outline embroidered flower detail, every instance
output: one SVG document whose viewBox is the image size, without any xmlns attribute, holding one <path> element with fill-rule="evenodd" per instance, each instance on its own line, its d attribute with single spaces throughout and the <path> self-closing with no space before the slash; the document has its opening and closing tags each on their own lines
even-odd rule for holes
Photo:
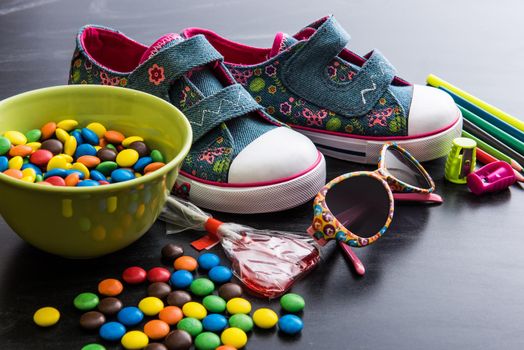
<svg viewBox="0 0 524 350">
<path fill-rule="evenodd" d="M 80 67 L 82 62 L 81 59 L 76 59 L 74 62 L 74 67 L 78 68 Z"/>
<path fill-rule="evenodd" d="M 260 68 L 256 68 L 253 72 L 255 76 L 260 76 L 262 73 L 262 69 Z"/>
<path fill-rule="evenodd" d="M 353 78 L 356 74 L 357 73 L 353 71 L 349 71 L 351 72 L 348 72 L 347 77 L 348 75 L 348 80 L 352 80 Z"/>
<path fill-rule="evenodd" d="M 379 103 L 382 105 L 385 105 L 386 101 L 386 99 L 382 97 L 382 98 L 379 99 Z"/>
<path fill-rule="evenodd" d="M 150 82 L 157 86 L 165 80 L 164 71 L 164 67 L 158 66 L 157 64 L 153 64 L 151 68 L 148 69 L 149 79 Z"/>
<path fill-rule="evenodd" d="M 393 112 L 393 108 L 387 108 L 383 110 L 372 110 L 368 115 L 368 125 L 369 127 L 373 127 L 377 125 L 384 127 L 388 126 L 387 125 L 387 118 L 391 116 Z"/>
<path fill-rule="evenodd" d="M 288 102 L 285 102 L 280 104 L 280 112 L 286 115 L 290 115 L 292 107 L 291 106 Z"/>
<path fill-rule="evenodd" d="M 121 78 L 120 81 L 120 86 L 125 87 L 127 84 L 127 79 L 125 78 Z"/>
<path fill-rule="evenodd" d="M 265 67 L 265 72 L 267 75 L 271 77 L 275 75 L 277 71 L 275 67 L 273 65 L 269 65 Z"/>
<path fill-rule="evenodd" d="M 85 80 L 83 80 L 79 83 L 82 84 L 87 84 L 87 81 Z"/>
<path fill-rule="evenodd" d="M 261 103 L 262 99 L 261 96 L 257 96 L 256 95 L 255 100 L 257 103 Z"/>
<path fill-rule="evenodd" d="M 85 69 L 89 71 L 89 69 L 90 71 L 92 67 L 92 63 L 88 60 L 87 59 L 84 63 L 84 65 Z"/>
<path fill-rule="evenodd" d="M 101 71 L 100 74 L 101 84 L 104 85 L 114 86 L 119 85 L 120 81 L 120 78 L 116 77 L 112 77 L 110 76 L 105 72 Z"/>
<path fill-rule="evenodd" d="M 332 66 L 328 66 L 327 70 L 329 75 L 331 78 L 335 77 L 337 73 L 337 69 L 336 68 Z"/>
<path fill-rule="evenodd" d="M 346 124 L 345 131 L 348 133 L 352 133 L 353 131 L 353 126 L 348 124 L 347 126 Z"/>
<path fill-rule="evenodd" d="M 253 71 L 249 70 L 247 70 L 243 71 L 232 68 L 231 67 L 230 71 L 236 81 L 242 85 L 245 86 L 247 85 L 247 80 L 253 75 Z"/>
<path fill-rule="evenodd" d="M 267 108 L 267 112 L 270 114 L 274 114 L 275 112 L 275 107 L 273 106 L 268 106 Z"/>
<path fill-rule="evenodd" d="M 268 92 L 271 94 L 275 94 L 277 90 L 276 86 L 272 85 L 268 87 Z"/>
<path fill-rule="evenodd" d="M 327 111 L 323 109 L 318 111 L 317 113 L 313 113 L 310 109 L 306 108 L 302 111 L 302 116 L 307 119 L 307 122 L 306 122 L 308 126 L 314 126 L 312 125 L 318 126 L 322 126 L 323 120 L 323 119 L 327 117 Z"/>
</svg>

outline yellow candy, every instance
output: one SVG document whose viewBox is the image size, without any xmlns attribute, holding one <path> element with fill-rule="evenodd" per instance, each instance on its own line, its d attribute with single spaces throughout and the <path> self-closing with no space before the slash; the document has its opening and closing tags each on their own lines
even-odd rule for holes
<svg viewBox="0 0 524 350">
<path fill-rule="evenodd" d="M 89 179 L 90 175 L 89 169 L 83 164 L 78 162 L 77 162 L 72 165 L 71 169 L 73 169 L 81 171 L 84 175 L 84 179 Z"/>
<path fill-rule="evenodd" d="M 182 308 L 183 314 L 187 317 L 192 317 L 201 320 L 207 316 L 207 311 L 203 305 L 199 303 L 195 302 L 189 302 L 185 304 L 184 304 Z"/>
<path fill-rule="evenodd" d="M 23 177 L 31 177 L 36 178 L 36 173 L 34 169 L 32 168 L 27 168 L 23 170 L 22 171 Z"/>
<path fill-rule="evenodd" d="M 124 335 L 121 339 L 121 343 L 124 347 L 126 349 L 132 350 L 145 348 L 148 345 L 149 341 L 148 336 L 144 333 L 143 332 L 134 330 L 135 331 L 130 331 L 125 334 Z"/>
<path fill-rule="evenodd" d="M 41 148 L 41 143 L 39 142 L 29 142 L 31 143 L 27 143 L 26 145 L 31 147 L 33 150 L 34 151 L 35 151 Z"/>
<path fill-rule="evenodd" d="M 228 313 L 233 314 L 248 314 L 251 310 L 251 305 L 249 301 L 245 299 L 236 297 L 238 298 L 233 298 L 228 301 L 226 305 L 226 306 Z"/>
<path fill-rule="evenodd" d="M 138 136 L 131 136 L 126 138 L 122 141 L 122 145 L 125 147 L 129 147 L 130 144 L 136 141 L 144 141 L 144 139 L 142 137 Z"/>
<path fill-rule="evenodd" d="M 18 145 L 23 145 L 27 143 L 27 139 L 25 135 L 18 131 L 6 131 L 3 136 L 8 139 L 11 143 L 11 144 L 15 146 Z"/>
<path fill-rule="evenodd" d="M 257 310 L 256 310 L 253 315 L 253 320 L 256 326 L 260 327 L 258 328 L 268 329 L 273 327 L 277 324 L 278 320 L 278 315 L 272 310 L 268 308 L 261 308 Z"/>
<path fill-rule="evenodd" d="M 141 173 L 135 172 L 135 178 L 139 178 L 139 177 L 143 176 Z"/>
<path fill-rule="evenodd" d="M 36 178 L 31 176 L 24 176 L 26 177 L 22 177 L 21 180 L 25 182 L 34 183 Z"/>
<path fill-rule="evenodd" d="M 15 156 L 8 161 L 8 165 L 9 169 L 15 169 L 20 170 L 23 165 L 23 158 L 20 156 Z"/>
<path fill-rule="evenodd" d="M 57 123 L 57 127 L 62 129 L 66 131 L 70 131 L 74 129 L 78 124 L 79 123 L 75 120 L 63 120 Z"/>
<path fill-rule="evenodd" d="M 99 138 L 102 138 L 106 132 L 107 130 L 103 125 L 97 122 L 94 122 L 87 125 L 87 128 L 94 132 Z"/>
<path fill-rule="evenodd" d="M 152 316 L 156 315 L 164 308 L 164 304 L 161 299 L 160 299 L 156 297 L 146 297 L 139 302 L 138 307 L 144 314 L 148 316 Z"/>
<path fill-rule="evenodd" d="M 47 165 L 47 171 L 57 168 L 63 169 L 67 169 L 69 164 L 65 158 L 66 157 L 60 156 L 62 155 L 58 155 L 53 157 L 49 160 L 49 161 Z"/>
<path fill-rule="evenodd" d="M 65 144 L 65 143 L 70 136 L 68 132 L 63 129 L 59 128 L 58 127 L 55 131 L 55 134 L 58 140 Z"/>
<path fill-rule="evenodd" d="M 242 348 L 246 345 L 247 341 L 247 336 L 245 332 L 239 328 L 233 327 L 224 330 L 221 335 L 221 340 L 224 345 L 228 345 L 238 349 Z"/>
<path fill-rule="evenodd" d="M 44 307 L 37 310 L 34 314 L 33 319 L 36 324 L 41 327 L 47 327 L 51 326 L 55 324 L 59 321 L 60 315 L 59 311 L 55 308 L 51 307 Z"/>
<path fill-rule="evenodd" d="M 97 151 L 101 149 L 103 147 L 99 146 L 94 146 L 95 150 Z"/>
<path fill-rule="evenodd" d="M 73 156 L 76 150 L 77 146 L 77 141 L 75 137 L 71 136 L 70 135 L 64 144 L 64 153 L 70 156 Z"/>
<path fill-rule="evenodd" d="M 133 149 L 125 149 L 118 153 L 117 157 L 116 158 L 116 163 L 121 167 L 132 167 L 137 161 L 139 157 L 139 155 L 137 151 Z"/>
<path fill-rule="evenodd" d="M 73 158 L 73 157 L 67 154 L 60 154 L 56 156 L 61 157 L 67 161 L 65 162 L 72 163 L 74 159 Z"/>
</svg>

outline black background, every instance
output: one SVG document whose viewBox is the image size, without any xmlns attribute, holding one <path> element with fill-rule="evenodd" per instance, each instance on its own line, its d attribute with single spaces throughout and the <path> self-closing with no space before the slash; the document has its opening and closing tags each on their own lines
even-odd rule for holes
<svg viewBox="0 0 524 350">
<path fill-rule="evenodd" d="M 328 254 L 324 262 L 293 290 L 306 298 L 305 328 L 301 336 L 294 338 L 283 337 L 274 332 L 254 332 L 248 344 L 247 349 L 523 349 L 524 312 L 523 195 L 521 186 L 513 186 L 509 191 L 477 198 L 463 187 L 443 181 L 443 159 L 425 164 L 446 202 L 441 206 L 397 205 L 393 224 L 387 234 L 373 246 L 357 251 L 367 269 L 366 277 L 358 278 L 338 251 Z M 162 34 L 193 26 L 210 28 L 234 40 L 265 47 L 270 46 L 277 30 L 292 33 L 327 13 L 333 13 L 353 38 L 349 47 L 362 54 L 377 46 L 409 81 L 423 83 L 427 74 L 434 73 L 516 115 L 521 114 L 524 52 L 522 6 L 519 1 L 482 2 L 478 1 L 291 1 L 172 1 L 36 0 L 32 1 L 2 0 L 0 4 L 0 99 L 32 89 L 65 83 L 78 27 L 88 23 L 107 25 L 121 30 L 141 42 L 149 44 Z M 148 268 L 160 264 L 159 251 L 166 242 L 182 243 L 187 248 L 195 233 L 166 236 L 163 223 L 157 223 L 141 240 L 119 252 L 96 260 L 72 261 L 42 253 L 25 243 L 0 219 L 0 349 L 80 349 L 82 345 L 97 339 L 96 335 L 83 332 L 78 326 L 78 313 L 73 309 L 72 300 L 78 292 L 95 291 L 98 281 L 106 277 L 119 277 L 125 266 L 138 265 Z M 216 214 L 218 218 L 265 228 L 303 231 L 310 223 L 312 210 L 309 204 L 282 213 L 246 216 Z M 56 305 L 62 312 L 61 322 L 51 329 L 40 329 L 31 322 L 33 312 L 43 305 Z M 373 168 L 327 159 L 329 178 L 351 171 Z M 133 304 L 145 293 L 145 287 L 127 288 L 122 300 Z M 256 306 L 271 306 L 279 311 L 277 301 L 254 300 Z M 27 202 L 27 220 L 35 209 Z"/>
</svg>

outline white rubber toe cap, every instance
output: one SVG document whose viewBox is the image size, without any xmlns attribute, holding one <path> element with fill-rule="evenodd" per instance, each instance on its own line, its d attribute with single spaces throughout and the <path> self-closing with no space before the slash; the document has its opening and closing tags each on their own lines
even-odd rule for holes
<svg viewBox="0 0 524 350">
<path fill-rule="evenodd" d="M 285 127 L 278 127 L 262 135 L 243 149 L 233 161 L 230 167 L 228 181 L 230 183 L 250 183 L 274 181 L 276 182 L 282 179 L 299 175 L 314 165 L 318 159 L 318 151 L 312 142 L 305 136 Z"/>
<path fill-rule="evenodd" d="M 408 118 L 408 135 L 410 136 L 429 133 L 445 129 L 452 126 L 459 116 L 459 111 L 452 98 L 443 91 L 432 87 L 417 85 L 413 85 L 413 97 Z"/>
</svg>

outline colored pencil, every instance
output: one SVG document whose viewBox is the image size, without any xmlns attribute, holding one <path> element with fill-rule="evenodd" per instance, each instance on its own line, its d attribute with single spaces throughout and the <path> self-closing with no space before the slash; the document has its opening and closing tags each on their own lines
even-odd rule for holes
<svg viewBox="0 0 524 350">
<path fill-rule="evenodd" d="M 478 161 L 484 164 L 488 164 L 499 160 L 493 156 L 486 152 L 481 149 L 481 148 L 477 147 L 476 152 L 476 157 Z M 524 176 L 520 172 L 515 169 L 513 169 L 514 172 L 518 182 L 524 182 Z"/>
<path fill-rule="evenodd" d="M 494 106 L 493 106 L 474 96 L 456 87 L 444 80 L 432 74 L 427 77 L 427 83 L 432 86 L 437 87 L 444 87 L 460 96 L 475 105 L 479 107 L 518 129 L 524 132 L 524 121 L 520 120 L 513 116 L 508 114 Z"/>
</svg>

